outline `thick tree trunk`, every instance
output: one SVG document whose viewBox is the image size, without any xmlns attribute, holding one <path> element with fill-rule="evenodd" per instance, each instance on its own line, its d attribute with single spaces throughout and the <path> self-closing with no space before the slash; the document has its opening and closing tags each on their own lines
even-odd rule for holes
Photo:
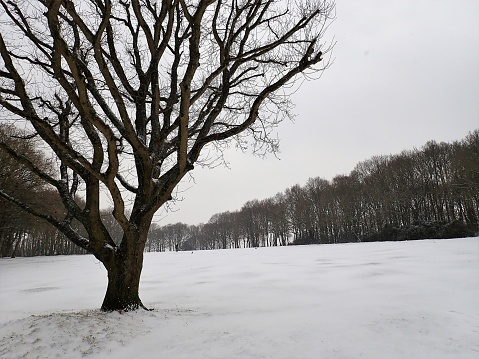
<svg viewBox="0 0 479 359">
<path fill-rule="evenodd" d="M 141 252 L 134 255 L 125 256 L 117 255 L 110 262 L 105 264 L 108 274 L 108 284 L 107 289 L 103 303 L 101 307 L 102 311 L 127 311 L 136 310 L 140 308 L 147 309 L 142 303 L 139 296 L 139 287 L 143 258 L 143 253 Z"/>
</svg>

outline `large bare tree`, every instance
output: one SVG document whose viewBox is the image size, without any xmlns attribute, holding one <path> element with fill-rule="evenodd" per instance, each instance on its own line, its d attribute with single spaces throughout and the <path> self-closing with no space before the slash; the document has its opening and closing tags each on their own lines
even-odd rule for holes
<svg viewBox="0 0 479 359">
<path fill-rule="evenodd" d="M 206 159 L 200 155 L 234 139 L 241 147 L 249 138 L 256 150 L 274 150 L 277 144 L 270 134 L 273 127 L 282 119 L 290 116 L 291 105 L 286 91 L 297 81 L 324 70 L 323 56 L 331 47 L 321 39 L 335 9 L 329 1 L 217 0 L 84 0 L 35 0 L 13 1 L 1 0 L 0 68 L 0 114 L 2 120 L 20 123 L 51 149 L 59 174 L 52 176 L 27 157 L 15 152 L 2 141 L 0 147 L 59 192 L 67 213 L 60 219 L 26 204 L 3 190 L 0 196 L 15 203 L 27 211 L 50 222 L 76 244 L 90 252 L 104 264 L 108 273 L 108 284 L 102 310 L 134 309 L 144 307 L 139 297 L 139 286 L 145 242 L 154 213 L 172 198 L 173 191 L 184 176 L 194 168 L 194 164 Z M 124 233 L 121 243 L 116 245 L 101 218 L 102 192 L 108 193 L 113 205 L 113 215 Z M 83 237 L 71 226 L 74 219 L 82 224 L 88 235 Z"/>
</svg>

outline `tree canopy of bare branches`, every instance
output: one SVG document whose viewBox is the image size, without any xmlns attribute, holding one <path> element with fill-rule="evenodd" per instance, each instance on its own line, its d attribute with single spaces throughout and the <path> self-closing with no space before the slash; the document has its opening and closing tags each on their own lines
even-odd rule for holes
<svg viewBox="0 0 479 359">
<path fill-rule="evenodd" d="M 86 0 L 36 0 L 16 1 L 0 0 L 1 12 L 0 56 L 0 114 L 2 121 L 22 123 L 51 150 L 57 166 L 57 174 L 47 173 L 32 160 L 13 151 L 3 142 L 1 147 L 59 193 L 65 208 L 65 216 L 59 219 L 47 212 L 41 212 L 3 191 L 0 195 L 54 225 L 74 243 L 95 255 L 106 267 L 109 279 L 107 291 L 102 307 L 105 311 L 143 307 L 138 293 L 145 241 L 154 213 L 172 198 L 173 191 L 183 177 L 205 158 L 200 155 L 204 149 L 233 140 L 241 145 L 250 138 L 256 150 L 275 150 L 277 144 L 270 134 L 273 127 L 285 117 L 291 116 L 287 89 L 299 79 L 322 71 L 328 64 L 322 59 L 331 47 L 323 41 L 324 32 L 334 13 L 334 5 L 329 1 L 215 0 Z M 101 193 L 104 189 L 113 202 L 113 215 L 123 233 L 122 242 L 116 244 L 101 218 Z M 88 235 L 81 235 L 71 227 L 74 219 L 81 223 Z M 85 199 L 80 204 L 76 199 L 80 193 Z"/>
</svg>

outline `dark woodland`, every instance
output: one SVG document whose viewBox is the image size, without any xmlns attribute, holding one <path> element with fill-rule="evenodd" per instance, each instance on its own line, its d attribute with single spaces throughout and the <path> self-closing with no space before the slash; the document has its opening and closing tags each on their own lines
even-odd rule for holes
<svg viewBox="0 0 479 359">
<path fill-rule="evenodd" d="M 181 250 L 235 248 L 248 247 L 378 241 L 391 241 L 436 238 L 457 238 L 479 235 L 479 130 L 475 130 L 462 140 L 451 143 L 430 141 L 420 149 L 404 151 L 397 155 L 377 156 L 357 164 L 349 175 L 338 175 L 330 181 L 318 177 L 309 179 L 304 186 L 295 185 L 271 198 L 247 201 L 240 210 L 214 214 L 207 223 L 190 226 L 181 223 L 164 226 L 154 226 L 150 232 L 146 247 L 148 251 L 174 250 L 176 246 Z"/>
</svg>

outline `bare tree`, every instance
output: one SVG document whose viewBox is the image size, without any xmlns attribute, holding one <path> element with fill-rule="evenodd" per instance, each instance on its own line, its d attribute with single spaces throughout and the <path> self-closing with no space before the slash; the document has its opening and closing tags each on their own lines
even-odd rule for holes
<svg viewBox="0 0 479 359">
<path fill-rule="evenodd" d="M 13 157 L 58 191 L 66 209 L 66 215 L 60 219 L 29 206 L 9 193 L 0 192 L 0 196 L 15 203 L 27 211 L 50 222 L 76 244 L 94 254 L 108 270 L 108 287 L 102 306 L 103 310 L 135 309 L 142 306 L 138 291 L 145 243 L 153 216 L 158 209 L 172 199 L 172 192 L 183 177 L 205 158 L 200 156 L 203 150 L 235 140 L 242 147 L 250 137 L 255 151 L 275 150 L 277 143 L 269 133 L 280 120 L 290 116 L 290 101 L 284 90 L 302 75 L 311 75 L 325 69 L 323 56 L 331 47 L 321 41 L 335 8 L 329 1 L 217 0 L 127 0 L 123 1 L 93 0 L 79 2 L 68 0 L 31 0 L 23 2 L 0 0 L 2 28 L 0 39 L 0 100 L 2 120 L 27 121 L 33 136 L 37 136 L 52 150 L 58 166 L 58 176 L 50 175 L 28 158 L 16 153 Z M 102 219 L 101 190 L 107 191 L 113 204 L 113 216 L 123 231 L 122 242 L 116 244 Z M 83 237 L 71 228 L 73 218 L 81 223 L 89 235 Z M 83 194 L 85 202 L 82 206 L 75 199 L 77 194 Z"/>
</svg>

